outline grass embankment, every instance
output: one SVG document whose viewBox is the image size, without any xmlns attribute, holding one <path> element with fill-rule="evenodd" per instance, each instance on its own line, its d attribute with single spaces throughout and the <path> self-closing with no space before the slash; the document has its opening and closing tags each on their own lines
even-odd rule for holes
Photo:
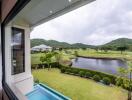
<svg viewBox="0 0 132 100">
<path fill-rule="evenodd" d="M 102 51 L 98 51 L 98 52 L 94 50 L 78 50 L 78 52 L 80 56 L 89 57 L 102 58 L 108 58 L 121 59 L 125 59 L 129 61 L 132 60 L 132 52 L 127 52 L 129 51 L 123 52 L 121 55 L 120 51 L 110 51 L 106 52 Z"/>
<path fill-rule="evenodd" d="M 80 77 L 69 75 L 64 74 L 60 73 L 59 69 L 52 69 L 49 71 L 46 69 L 38 69 L 40 70 L 35 70 L 32 72 L 34 77 L 35 78 L 39 79 L 39 81 L 45 84 L 62 93 L 67 96 L 68 96 L 74 100 L 112 100 L 127 100 L 127 92 L 124 90 L 120 88 L 113 86 L 115 87 L 106 86 L 95 82 L 91 80 L 82 78 Z"/>
</svg>

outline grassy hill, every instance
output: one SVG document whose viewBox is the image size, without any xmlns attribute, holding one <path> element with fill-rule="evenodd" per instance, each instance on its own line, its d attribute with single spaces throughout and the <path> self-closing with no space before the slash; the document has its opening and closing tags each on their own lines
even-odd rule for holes
<svg viewBox="0 0 132 100">
<path fill-rule="evenodd" d="M 132 50 L 132 39 L 124 38 L 118 38 L 120 39 L 113 40 L 110 42 L 103 45 L 101 46 L 103 47 L 107 47 L 105 46 L 112 48 L 112 49 L 116 49 L 117 47 L 121 47 L 125 46 L 128 47 L 129 50 Z"/>
<path fill-rule="evenodd" d="M 117 39 L 105 44 L 105 45 L 110 46 L 132 46 L 132 39 L 124 38 L 121 38 Z"/>
<path fill-rule="evenodd" d="M 95 48 L 95 46 L 93 45 L 88 45 L 81 43 L 76 43 L 71 45 L 76 48 Z"/>
<path fill-rule="evenodd" d="M 31 47 L 32 47 L 43 44 L 53 47 L 69 48 L 89 48 L 102 47 L 106 47 L 107 46 L 111 48 L 116 49 L 117 47 L 124 46 L 128 46 L 130 50 L 131 49 L 132 51 L 132 39 L 124 38 L 118 38 L 120 39 L 113 40 L 110 42 L 103 45 L 98 46 L 90 45 L 85 44 L 81 43 L 70 44 L 65 42 L 60 42 L 55 40 L 51 40 L 37 39 L 31 39 Z"/>
<path fill-rule="evenodd" d="M 46 40 L 42 39 L 31 39 L 31 47 L 32 47 L 43 44 L 48 45 Z"/>
<path fill-rule="evenodd" d="M 43 44 L 53 47 L 57 47 L 66 48 L 94 48 L 95 46 L 83 44 L 81 43 L 70 44 L 65 42 L 60 42 L 55 40 L 51 40 L 37 39 L 31 39 L 31 47 L 32 47 Z"/>
</svg>

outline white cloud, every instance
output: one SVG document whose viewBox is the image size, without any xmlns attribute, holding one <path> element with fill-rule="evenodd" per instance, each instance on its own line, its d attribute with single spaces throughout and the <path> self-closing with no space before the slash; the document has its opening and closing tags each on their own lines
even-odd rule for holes
<svg viewBox="0 0 132 100">
<path fill-rule="evenodd" d="M 99 45 L 97 44 L 103 44 L 112 40 L 115 39 L 123 37 L 132 38 L 132 8 L 131 3 L 132 5 L 132 0 L 97 0 L 97 1 L 82 7 L 78 9 L 64 15 L 48 22 L 41 25 L 35 28 L 31 34 L 31 38 L 37 38 L 52 39 L 60 41 L 63 41 L 71 43 L 81 42 L 83 43 Z"/>
</svg>

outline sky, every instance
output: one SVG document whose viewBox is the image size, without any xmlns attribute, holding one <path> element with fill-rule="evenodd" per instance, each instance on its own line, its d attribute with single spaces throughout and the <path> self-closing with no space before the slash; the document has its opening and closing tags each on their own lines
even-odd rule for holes
<svg viewBox="0 0 132 100">
<path fill-rule="evenodd" d="M 132 38 L 132 0 L 96 0 L 96 1 L 86 5 L 68 13 L 61 16 L 45 23 L 38 26 L 34 28 L 34 29 L 31 33 L 31 39 L 36 38 L 40 38 L 48 40 L 56 40 L 61 42 L 76 43 L 84 43 L 90 45 L 99 45 L 104 44 L 118 38 Z"/>
</svg>

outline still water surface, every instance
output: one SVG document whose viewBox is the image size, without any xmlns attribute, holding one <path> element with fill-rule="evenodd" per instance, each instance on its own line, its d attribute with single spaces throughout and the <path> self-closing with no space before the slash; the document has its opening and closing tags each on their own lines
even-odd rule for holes
<svg viewBox="0 0 132 100">
<path fill-rule="evenodd" d="M 72 59 L 72 67 L 82 68 L 87 69 L 94 70 L 107 73 L 112 74 L 117 74 L 118 72 L 119 67 L 122 67 L 127 68 L 127 67 L 126 63 L 120 60 L 116 60 L 106 59 L 99 59 L 85 58 L 79 57 L 76 59 Z"/>
</svg>

